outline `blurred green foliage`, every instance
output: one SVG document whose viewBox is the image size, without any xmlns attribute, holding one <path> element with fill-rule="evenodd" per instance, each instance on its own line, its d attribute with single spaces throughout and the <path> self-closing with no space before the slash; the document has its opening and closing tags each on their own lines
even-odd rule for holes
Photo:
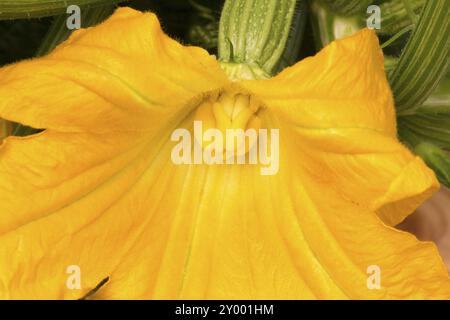
<svg viewBox="0 0 450 320">
<path fill-rule="evenodd" d="M 0 65 L 2 65 L 34 56 L 35 52 L 39 47 L 42 40 L 51 24 L 52 18 L 44 18 L 42 19 L 20 20 L 8 20 L 0 21 Z"/>
<path fill-rule="evenodd" d="M 214 53 L 217 42 L 217 31 L 221 8 L 224 0 L 133 0 L 122 4 L 141 10 L 147 10 L 155 12 L 160 19 L 163 29 L 170 35 L 183 43 L 202 46 Z M 0 66 L 34 56 L 45 36 L 52 24 L 53 17 L 45 17 L 47 18 L 32 19 L 0 20 Z"/>
</svg>

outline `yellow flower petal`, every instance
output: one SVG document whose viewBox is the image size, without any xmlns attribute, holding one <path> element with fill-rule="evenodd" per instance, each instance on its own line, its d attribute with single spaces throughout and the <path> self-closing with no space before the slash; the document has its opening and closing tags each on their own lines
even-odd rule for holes
<svg viewBox="0 0 450 320">
<path fill-rule="evenodd" d="M 378 39 L 374 32 L 367 29 L 345 39 L 333 42 L 314 57 L 306 59 L 292 67 L 286 69 L 277 76 L 267 81 L 250 81 L 242 83 L 246 88 L 254 92 L 284 120 L 296 128 L 299 148 L 313 147 L 314 151 L 308 151 L 310 157 L 307 161 L 310 170 L 318 174 L 317 178 L 338 188 L 343 196 L 357 204 L 378 212 L 385 223 L 393 226 L 399 223 L 439 187 L 432 170 L 428 169 L 419 157 L 415 157 L 404 147 L 399 144 L 396 138 L 396 125 L 394 103 L 383 67 L 383 54 L 379 46 Z"/>
<path fill-rule="evenodd" d="M 143 14 L 128 8 L 120 8 L 112 18 L 96 27 L 76 31 L 69 39 L 50 54 L 45 57 L 15 64 L 1 69 L 0 74 L 0 112 L 4 118 L 26 124 L 35 128 L 48 128 L 66 132 L 77 132 L 144 131 L 164 123 L 186 103 L 189 99 L 206 91 L 212 90 L 227 83 L 227 79 L 216 60 L 204 50 L 196 47 L 184 47 L 163 33 L 156 17 L 152 14 Z"/>
<path fill-rule="evenodd" d="M 413 236 L 386 226 L 375 211 L 387 222 L 397 220 L 414 206 L 416 199 L 436 186 L 435 177 L 429 169 L 396 141 L 392 98 L 381 71 L 381 59 L 362 66 L 355 57 L 376 53 L 373 36 L 367 32 L 333 44 L 316 57 L 308 59 L 271 80 L 235 84 L 267 105 L 258 115 L 262 127 L 280 129 L 280 169 L 277 175 L 261 176 L 259 165 L 176 165 L 172 162 L 170 134 L 174 128 L 191 128 L 196 116 L 194 108 L 211 90 L 231 90 L 216 62 L 200 49 L 182 47 L 162 34 L 154 16 L 122 8 L 110 19 L 98 27 L 79 32 L 48 57 L 18 64 L 0 70 L 0 98 L 0 116 L 48 130 L 37 135 L 24 138 L 8 138 L 0 150 L 0 298 L 79 298 L 108 276 L 110 280 L 96 294 L 95 298 L 265 298 L 450 298 L 450 280 L 434 245 L 417 241 Z M 369 266 L 379 266 L 381 273 L 381 289 L 372 291 L 367 285 Z M 80 266 L 82 288 L 74 290 L 67 286 L 69 266 Z M 347 75 L 353 88 L 343 92 Z M 317 112 L 308 111 L 309 101 Z"/>
</svg>

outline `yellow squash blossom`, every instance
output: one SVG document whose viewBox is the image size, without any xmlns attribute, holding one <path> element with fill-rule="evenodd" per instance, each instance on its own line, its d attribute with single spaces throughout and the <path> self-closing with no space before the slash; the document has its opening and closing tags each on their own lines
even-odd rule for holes
<svg viewBox="0 0 450 320">
<path fill-rule="evenodd" d="M 7 138 L 0 148 L 0 299 L 28 298 L 75 299 L 83 296 L 105 278 L 110 280 L 96 293 L 95 298 L 178 299 L 227 299 L 450 298 L 450 281 L 446 269 L 433 244 L 420 242 L 414 236 L 393 228 L 439 187 L 432 170 L 397 141 L 393 100 L 383 69 L 383 57 L 376 35 L 369 29 L 331 44 L 314 57 L 307 58 L 270 79 L 231 82 L 216 60 L 201 48 L 183 46 L 164 34 L 155 15 L 124 8 L 96 27 L 78 31 L 48 56 L 0 68 L 0 117 L 46 130 L 33 136 Z M 194 120 L 200 120 L 212 127 L 254 127 L 280 130 L 279 171 L 273 175 L 260 175 L 260 165 L 210 165 L 206 164 L 176 165 L 170 157 L 175 144 L 170 135 L 178 128 L 193 129 Z M 72 265 L 80 268 L 81 289 L 68 285 Z M 372 270 L 379 271 L 380 288 L 369 286 Z"/>
</svg>

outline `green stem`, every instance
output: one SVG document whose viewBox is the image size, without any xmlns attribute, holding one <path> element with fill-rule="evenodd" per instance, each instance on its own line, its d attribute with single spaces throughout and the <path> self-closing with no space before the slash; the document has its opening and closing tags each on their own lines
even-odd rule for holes
<svg viewBox="0 0 450 320">
<path fill-rule="evenodd" d="M 413 30 L 414 28 L 414 26 L 413 25 L 409 25 L 404 28 L 391 37 L 390 39 L 384 42 L 381 46 L 382 50 L 383 49 L 387 47 L 393 43 L 407 33 Z"/>
<path fill-rule="evenodd" d="M 430 95 L 445 75 L 450 61 L 450 14 L 450 1 L 446 0 L 428 0 L 423 10 L 416 28 L 400 58 L 399 62 L 390 79 L 396 101 L 397 109 L 400 112 L 414 108 L 422 104 Z"/>
<path fill-rule="evenodd" d="M 93 296 L 102 288 L 107 284 L 110 279 L 109 277 L 108 277 L 104 279 L 98 284 L 97 284 L 95 288 L 89 291 L 89 292 L 79 299 L 80 300 L 88 300 Z"/>
<path fill-rule="evenodd" d="M 236 66 L 240 70 L 248 70 L 248 66 L 252 72 L 245 75 L 257 74 L 258 76 L 267 77 L 273 74 L 284 52 L 295 15 L 297 3 L 296 0 L 226 0 L 221 16 L 219 32 L 218 49 L 219 60 L 226 66 L 225 70 Z M 239 77 L 239 71 L 236 75 L 236 69 L 229 72 L 234 74 Z M 246 67 L 238 66 L 245 63 Z"/>
<path fill-rule="evenodd" d="M 304 33 L 308 16 L 308 6 L 306 1 L 298 1 L 293 20 L 291 25 L 291 29 L 287 40 L 285 48 L 277 66 L 275 68 L 275 73 L 281 71 L 285 68 L 296 63 L 298 60 L 300 50 L 303 40 Z"/>
<path fill-rule="evenodd" d="M 396 34 L 400 31 L 409 26 L 414 25 L 417 21 L 417 17 L 423 7 L 425 3 L 425 0 L 408 0 L 408 8 L 414 13 L 415 20 L 411 20 L 410 14 L 408 12 L 403 3 L 396 0 L 390 0 L 392 1 L 387 1 L 380 4 L 380 9 L 382 13 L 382 23 L 381 21 L 382 28 L 376 32 L 380 34 L 386 34 L 391 35 Z"/>
<path fill-rule="evenodd" d="M 448 74 L 439 85 L 437 90 L 433 93 L 423 105 L 403 113 L 398 114 L 398 126 L 399 130 L 406 128 L 411 132 L 412 132 L 423 141 L 429 142 L 447 150 L 450 150 L 450 74 Z"/>
</svg>

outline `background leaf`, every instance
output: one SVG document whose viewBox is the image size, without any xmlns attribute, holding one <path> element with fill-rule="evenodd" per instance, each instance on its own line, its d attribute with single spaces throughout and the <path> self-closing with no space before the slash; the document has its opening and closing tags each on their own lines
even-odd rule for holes
<svg viewBox="0 0 450 320">
<path fill-rule="evenodd" d="M 63 0 L 1 0 L 0 5 L 0 20 L 7 19 L 36 18 L 57 15 L 65 13 L 69 5 L 77 5 L 86 8 L 91 8 L 99 6 L 114 4 L 128 0 L 75 0 L 71 1 Z"/>
</svg>

